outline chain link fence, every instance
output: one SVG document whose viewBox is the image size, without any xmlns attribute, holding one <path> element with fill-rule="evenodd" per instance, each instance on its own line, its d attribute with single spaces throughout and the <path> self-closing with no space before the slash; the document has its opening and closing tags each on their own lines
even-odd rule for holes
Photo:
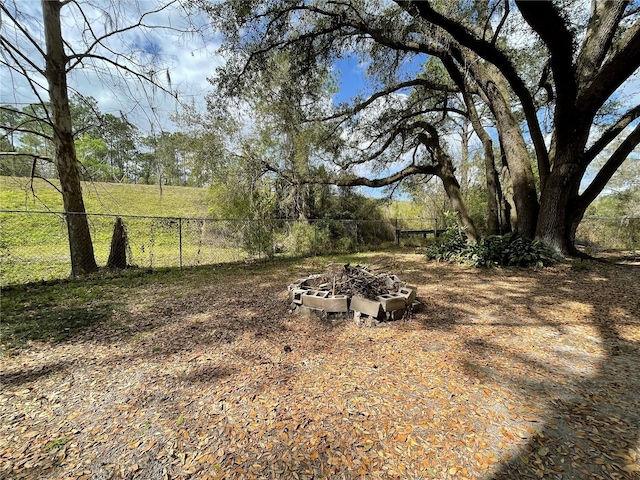
<svg viewBox="0 0 640 480">
<path fill-rule="evenodd" d="M 380 221 L 322 219 L 305 221 L 271 220 L 220 220 L 208 218 L 182 218 L 87 214 L 97 265 L 105 266 L 109 257 L 111 241 L 116 218 L 121 217 L 126 230 L 127 244 L 127 264 L 142 268 L 183 267 L 234 262 L 255 259 L 273 259 L 321 254 L 344 253 L 390 247 L 394 243 L 405 245 L 423 245 L 431 242 L 443 224 L 430 219 L 400 219 Z M 67 278 L 71 275 L 71 268 L 65 214 L 52 212 L 16 211 L 0 211 L 0 286 L 38 281 Z M 586 217 L 577 230 L 576 241 L 594 252 L 610 249 L 635 251 L 640 249 L 640 218 L 616 218 Z"/>
<path fill-rule="evenodd" d="M 101 266 L 107 265 L 116 218 L 121 218 L 126 232 L 127 265 L 143 268 L 183 267 L 234 262 L 255 259 L 277 258 L 348 252 L 378 248 L 394 243 L 395 227 L 393 221 L 327 220 L 294 221 L 265 219 L 259 220 L 222 220 L 207 218 L 185 218 L 87 214 L 96 261 Z M 0 211 L 0 285 L 7 285 L 54 279 L 67 278 L 72 275 L 65 214 L 52 212 L 10 211 Z"/>
</svg>

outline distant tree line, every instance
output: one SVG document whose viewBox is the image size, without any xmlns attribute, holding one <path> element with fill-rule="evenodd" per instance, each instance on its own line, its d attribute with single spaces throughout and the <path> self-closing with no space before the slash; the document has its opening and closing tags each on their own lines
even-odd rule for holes
<svg viewBox="0 0 640 480">
<path fill-rule="evenodd" d="M 308 152 L 313 146 L 310 136 L 298 140 L 298 145 L 282 144 L 265 130 L 258 136 L 249 133 L 239 134 L 244 127 L 226 120 L 224 129 L 209 117 L 202 118 L 192 111 L 174 118 L 181 127 L 180 131 L 145 134 L 123 114 L 102 113 L 94 97 L 82 97 L 76 94 L 70 97 L 70 107 L 73 126 L 73 137 L 82 180 L 88 181 L 179 186 L 210 187 L 211 214 L 219 218 L 239 218 L 250 219 L 271 218 L 305 220 L 328 218 L 343 219 L 382 219 L 378 201 L 366 198 L 350 187 L 334 187 L 329 185 L 293 184 L 267 172 L 249 159 L 251 149 L 270 150 L 273 156 L 286 155 L 292 158 L 302 154 L 298 150 L 304 141 L 303 151 Z M 54 150 L 49 126 L 33 117 L 44 116 L 47 105 L 31 104 L 18 111 L 7 105 L 0 107 L 0 151 L 16 154 L 0 157 L 0 175 L 54 179 L 59 176 L 53 162 Z M 245 156 L 232 151 L 231 137 L 240 139 Z M 313 171 L 315 175 L 328 176 L 322 166 Z"/>
<path fill-rule="evenodd" d="M 163 132 L 146 134 L 123 114 L 102 113 L 94 97 L 82 97 L 76 94 L 70 97 L 70 106 L 73 129 L 73 137 L 82 180 L 127 183 L 203 186 L 211 181 L 205 165 L 198 160 L 203 156 L 195 154 L 193 139 L 180 132 Z M 10 105 L 0 105 L 0 152 L 15 152 L 15 155 L 0 157 L 0 175 L 31 176 L 46 178 L 57 178 L 58 174 L 53 161 L 55 148 L 51 139 L 51 128 L 39 119 L 46 115 L 47 105 L 36 103 L 17 109 Z"/>
</svg>

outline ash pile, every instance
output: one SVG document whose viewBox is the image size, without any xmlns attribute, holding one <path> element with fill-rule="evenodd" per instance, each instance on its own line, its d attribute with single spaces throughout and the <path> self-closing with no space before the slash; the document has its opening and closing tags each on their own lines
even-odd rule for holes
<svg viewBox="0 0 640 480">
<path fill-rule="evenodd" d="M 385 273 L 375 273 L 371 267 L 346 264 L 339 267 L 334 266 L 326 273 L 313 275 L 299 279 L 288 286 L 289 298 L 292 310 L 306 315 L 332 319 L 353 318 L 359 326 L 374 326 L 383 321 L 397 320 L 408 317 L 420 304 L 416 299 L 417 288 L 401 281 L 396 275 Z"/>
</svg>

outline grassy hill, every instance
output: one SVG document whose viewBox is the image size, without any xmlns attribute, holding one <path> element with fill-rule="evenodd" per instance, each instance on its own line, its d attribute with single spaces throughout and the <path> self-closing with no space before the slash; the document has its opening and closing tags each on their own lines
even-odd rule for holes
<svg viewBox="0 0 640 480">
<path fill-rule="evenodd" d="M 206 188 L 163 186 L 161 196 L 158 185 L 124 184 L 93 182 L 83 182 L 82 186 L 87 213 L 179 217 L 207 217 L 206 197 L 208 192 Z M 30 179 L 21 177 L 0 177 L 0 209 L 11 210 L 45 210 L 62 211 L 62 196 L 52 185 L 59 187 L 59 182 L 51 179 L 51 184 L 38 178 L 34 180 L 32 193 Z"/>
<path fill-rule="evenodd" d="M 89 220 L 95 255 L 99 265 L 105 265 L 108 257 L 115 215 L 124 216 L 133 261 L 144 266 L 172 266 L 197 255 L 199 260 L 203 253 L 201 246 L 195 241 L 189 241 L 199 227 L 198 221 L 182 222 L 184 246 L 180 251 L 180 238 L 177 221 L 146 218 L 131 218 L 125 216 L 207 218 L 207 189 L 187 187 L 163 187 L 162 196 L 157 185 L 139 185 L 84 182 L 82 186 L 86 209 L 91 215 Z M 30 213 L 0 212 L 0 285 L 55 278 L 63 278 L 69 275 L 70 266 L 66 224 L 63 216 L 46 213 L 41 214 L 37 211 L 63 212 L 62 195 L 55 189 L 60 186 L 58 180 L 34 180 L 32 192 L 30 179 L 18 177 L 0 177 L 0 209 L 12 211 L 29 211 Z M 210 249 L 205 253 L 224 259 L 237 256 L 237 251 Z"/>
<path fill-rule="evenodd" d="M 122 216 L 127 232 L 129 250 L 128 255 L 131 264 L 151 268 L 184 265 L 197 265 L 242 260 L 248 255 L 237 242 L 234 232 L 255 228 L 245 221 L 199 220 L 208 217 L 208 188 L 163 186 L 162 195 L 157 185 L 97 183 L 84 183 L 82 187 L 95 256 L 99 265 L 106 265 L 109 254 L 115 216 Z M 52 213 L 64 211 L 58 181 L 33 180 L 33 189 L 29 178 L 17 177 L 0 177 L 0 210 L 6 210 L 0 213 L 0 285 L 68 277 L 70 268 L 67 226 L 63 215 Z M 401 228 L 424 228 L 422 220 L 408 221 L 402 219 L 415 219 L 421 215 L 421 210 L 410 202 L 398 201 L 382 209 L 390 220 L 399 218 Z M 317 241 L 315 230 L 306 229 L 294 236 L 293 251 L 305 242 Z M 280 236 L 294 235 L 282 226 L 274 226 Z M 177 221 L 176 217 L 191 219 Z"/>
<path fill-rule="evenodd" d="M 208 216 L 207 198 L 208 192 L 207 188 L 172 186 L 164 186 L 161 195 L 157 185 L 105 183 L 101 182 L 82 182 L 85 205 L 88 213 L 149 216 L 202 218 Z M 42 210 L 63 211 L 61 194 L 51 184 L 59 188 L 59 183 L 56 179 L 49 182 L 36 178 L 33 183 L 34 194 L 31 190 L 30 178 L 0 176 L 0 209 L 11 210 Z M 415 219 L 423 217 L 423 207 L 412 202 L 404 200 L 395 200 L 381 208 L 387 218 Z"/>
<path fill-rule="evenodd" d="M 413 202 L 405 200 L 394 200 L 388 205 L 383 207 L 382 209 L 386 217 L 392 219 L 398 218 L 401 219 L 415 219 L 422 218 L 424 214 L 424 207 Z"/>
</svg>

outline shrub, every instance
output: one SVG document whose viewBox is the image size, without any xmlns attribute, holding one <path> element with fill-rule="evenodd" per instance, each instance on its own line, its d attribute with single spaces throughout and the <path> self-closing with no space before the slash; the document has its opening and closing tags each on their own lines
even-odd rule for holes
<svg viewBox="0 0 640 480">
<path fill-rule="evenodd" d="M 450 225 L 440 237 L 436 243 L 427 247 L 426 252 L 427 258 L 454 263 L 466 263 L 462 260 L 469 254 L 469 245 L 464 229 L 456 225 Z"/>
<path fill-rule="evenodd" d="M 503 236 L 496 235 L 483 238 L 476 243 L 469 243 L 463 229 L 452 224 L 440 238 L 438 243 L 427 248 L 426 254 L 427 258 L 442 261 L 472 265 L 478 267 L 509 266 L 517 266 L 521 267 L 532 266 L 541 267 L 552 262 L 554 258 L 554 253 L 540 241 L 530 239 L 520 235 L 511 233 Z"/>
<path fill-rule="evenodd" d="M 285 250 L 295 255 L 305 255 L 324 252 L 330 249 L 330 235 L 328 230 L 325 226 L 317 224 L 310 224 L 302 222 L 293 222 L 289 234 L 282 241 Z"/>
</svg>

